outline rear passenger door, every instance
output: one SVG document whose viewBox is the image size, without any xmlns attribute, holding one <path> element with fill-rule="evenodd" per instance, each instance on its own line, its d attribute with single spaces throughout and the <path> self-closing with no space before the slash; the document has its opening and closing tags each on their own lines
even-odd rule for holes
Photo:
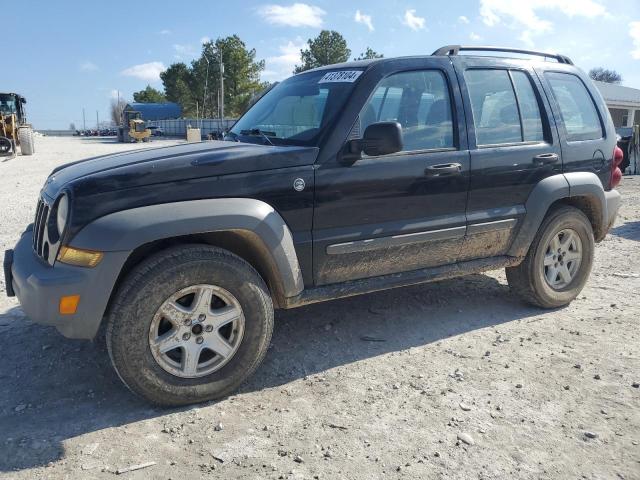
<svg viewBox="0 0 640 480">
<path fill-rule="evenodd" d="M 608 121 L 600 112 L 607 114 L 608 110 L 599 93 L 589 80 L 581 78 L 574 68 L 554 64 L 550 69 L 537 69 L 550 98 L 553 111 L 561 136 L 561 146 L 563 154 L 563 167 L 565 173 L 578 171 L 596 173 L 604 186 L 608 182 L 610 174 L 610 160 L 616 143 L 615 132 L 606 133 Z"/>
<path fill-rule="evenodd" d="M 460 256 L 461 260 L 490 257 L 505 254 L 525 213 L 525 203 L 536 184 L 546 177 L 562 172 L 561 154 L 557 132 L 551 120 L 550 107 L 540 83 L 529 61 L 473 58 L 461 56 L 453 59 L 460 80 L 467 122 L 468 138 L 470 150 L 470 182 L 467 209 L 468 226 Z"/>
</svg>

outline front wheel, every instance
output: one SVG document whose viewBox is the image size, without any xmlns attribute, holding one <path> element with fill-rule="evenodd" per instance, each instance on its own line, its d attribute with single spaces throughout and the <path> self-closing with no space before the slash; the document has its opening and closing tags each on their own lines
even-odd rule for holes
<svg viewBox="0 0 640 480">
<path fill-rule="evenodd" d="M 506 268 L 506 274 L 510 288 L 526 302 L 544 308 L 554 308 L 566 305 L 576 298 L 586 284 L 592 267 L 594 252 L 594 238 L 591 224 L 583 212 L 571 206 L 562 206 L 551 211 L 544 220 L 537 233 L 523 262 L 518 266 Z"/>
<path fill-rule="evenodd" d="M 191 245 L 166 250 L 143 262 L 127 278 L 117 294 L 107 320 L 107 345 L 112 362 L 122 381 L 134 392 L 154 403 L 168 406 L 183 405 L 222 397 L 232 392 L 256 369 L 266 354 L 273 328 L 273 307 L 267 288 L 258 273 L 246 262 L 228 251 L 205 245 Z"/>
</svg>

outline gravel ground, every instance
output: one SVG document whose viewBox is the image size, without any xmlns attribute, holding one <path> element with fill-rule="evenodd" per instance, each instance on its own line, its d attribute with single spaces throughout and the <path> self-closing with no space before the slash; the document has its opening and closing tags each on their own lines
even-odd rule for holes
<svg viewBox="0 0 640 480">
<path fill-rule="evenodd" d="M 120 476 L 133 479 L 247 478 L 363 479 L 384 478 L 535 478 L 640 479 L 640 335 L 638 330 L 640 278 L 640 177 L 625 177 L 621 189 L 625 200 L 615 227 L 597 248 L 594 271 L 582 295 L 567 308 L 543 311 L 525 306 L 510 295 L 502 271 L 319 304 L 277 313 L 273 342 L 264 365 L 237 394 L 218 402 L 174 410 L 152 408 L 128 392 L 111 368 L 104 344 L 63 339 L 54 329 L 31 324 L 14 299 L 4 298 L 4 284 L 0 284 L 0 348 L 4 355 L 0 371 L 0 478 L 112 478 L 118 470 L 154 463 Z M 37 155 L 0 162 L 0 175 L 3 179 L 0 248 L 10 248 L 33 216 L 38 192 L 50 170 L 56 165 L 84 157 L 137 147 L 99 139 L 37 138 Z"/>
</svg>

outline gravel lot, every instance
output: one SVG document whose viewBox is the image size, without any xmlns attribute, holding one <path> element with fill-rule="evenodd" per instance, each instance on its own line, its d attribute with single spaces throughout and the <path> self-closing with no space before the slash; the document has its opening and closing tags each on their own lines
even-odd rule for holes
<svg viewBox="0 0 640 480">
<path fill-rule="evenodd" d="M 121 474 L 121 478 L 248 478 L 362 479 L 395 478 L 537 478 L 640 479 L 640 329 L 640 177 L 625 177 L 621 189 L 625 201 L 614 229 L 597 248 L 594 271 L 582 295 L 567 308 L 547 312 L 525 306 L 510 295 L 502 271 L 319 304 L 277 313 L 273 342 L 265 362 L 241 391 L 225 400 L 184 409 L 154 409 L 128 392 L 111 368 L 104 344 L 67 340 L 53 329 L 35 325 L 25 318 L 16 300 L 5 297 L 5 284 L 0 282 L 0 384 L 0 478 L 112 478 L 119 469 L 156 462 L 145 468 Z M 76 159 L 139 147 L 97 138 L 36 138 L 37 155 L 0 161 L 1 249 L 10 248 L 33 216 L 39 189 L 53 167 Z"/>
</svg>

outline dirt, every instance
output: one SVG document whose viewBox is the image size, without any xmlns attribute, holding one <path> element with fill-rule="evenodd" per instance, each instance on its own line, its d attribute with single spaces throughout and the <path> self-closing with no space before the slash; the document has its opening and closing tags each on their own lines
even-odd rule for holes
<svg viewBox="0 0 640 480">
<path fill-rule="evenodd" d="M 16 302 L 0 293 L 0 384 L 0 479 L 114 478 L 118 470 L 127 479 L 264 478 L 346 479 L 401 478 L 532 478 L 640 479 L 640 335 L 638 330 L 640 277 L 640 177 L 625 177 L 620 188 L 625 200 L 614 228 L 596 250 L 595 268 L 582 295 L 568 307 L 548 312 L 523 305 L 509 293 L 503 270 L 277 312 L 273 341 L 263 366 L 238 393 L 222 401 L 181 409 L 157 409 L 136 398 L 118 381 L 102 343 L 67 340 L 52 329 L 31 324 Z M 91 155 L 130 148 L 97 140 L 36 138 L 37 155 L 0 163 L 2 215 L 1 249 L 10 248 L 33 215 L 38 191 L 53 166 Z"/>
</svg>

